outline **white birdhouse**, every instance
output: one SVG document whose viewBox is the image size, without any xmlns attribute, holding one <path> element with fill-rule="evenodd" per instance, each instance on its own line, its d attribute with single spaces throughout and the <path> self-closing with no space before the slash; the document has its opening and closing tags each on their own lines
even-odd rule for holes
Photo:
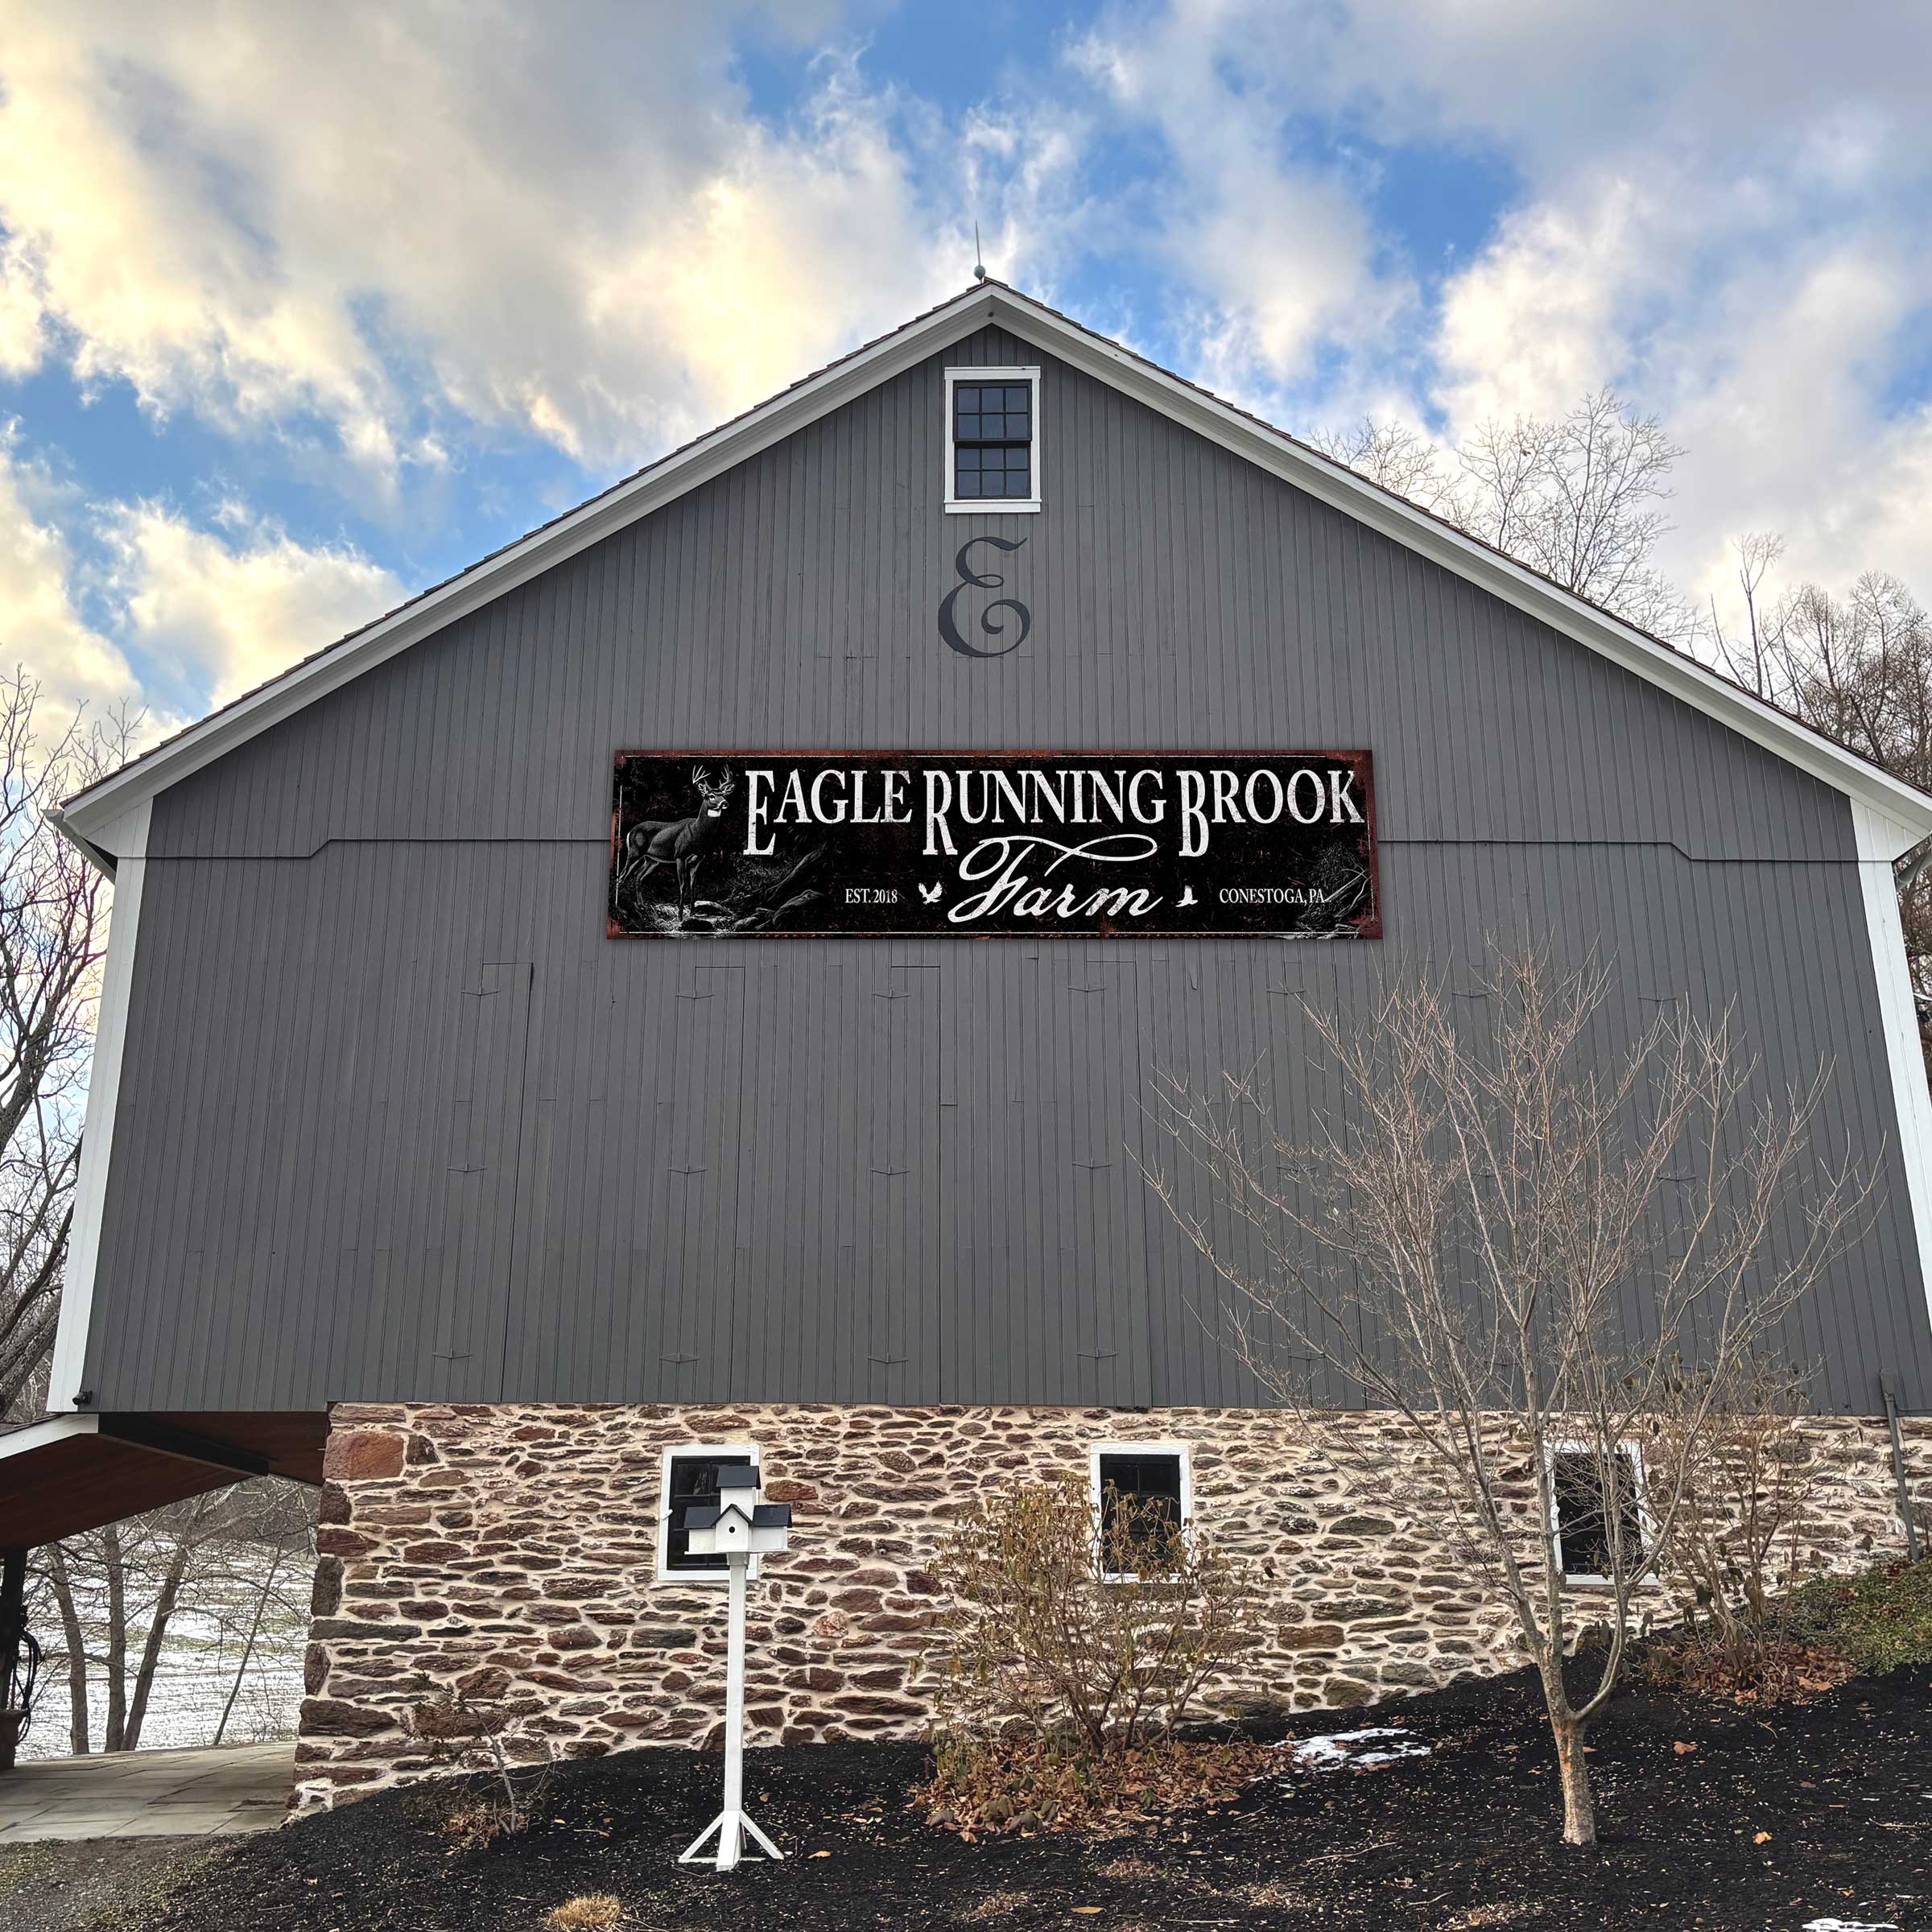
<svg viewBox="0 0 1932 1932">
<path fill-rule="evenodd" d="M 684 1516 L 690 1553 L 694 1555 L 749 1556 L 782 1551 L 787 1547 L 791 1513 L 790 1505 L 762 1502 L 758 1472 L 748 1467 L 725 1466 L 717 1471 L 718 1505 L 690 1508 Z"/>
</svg>

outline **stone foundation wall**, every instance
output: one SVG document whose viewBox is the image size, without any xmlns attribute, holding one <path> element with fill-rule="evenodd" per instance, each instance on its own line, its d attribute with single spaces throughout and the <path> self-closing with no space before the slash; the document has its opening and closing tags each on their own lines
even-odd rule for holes
<svg viewBox="0 0 1932 1932">
<path fill-rule="evenodd" d="M 1353 1707 L 1518 1663 L 1507 1619 L 1486 1602 L 1439 1513 L 1403 1511 L 1386 1493 L 1301 1443 L 1280 1415 L 1257 1411 L 844 1408 L 803 1406 L 684 1408 L 341 1405 L 332 1414 L 295 1789 L 298 1805 L 316 1806 L 436 1769 L 406 1719 L 434 1686 L 470 1688 L 533 1704 L 518 1737 L 525 1754 L 584 1757 L 643 1743 L 712 1741 L 723 1705 L 724 1591 L 717 1583 L 654 1580 L 661 1456 L 665 1447 L 742 1442 L 759 1446 L 766 1496 L 795 1505 L 792 1550 L 770 1562 L 752 1594 L 747 1708 L 753 1743 L 919 1734 L 929 1716 L 920 1664 L 938 1592 L 927 1566 L 948 1522 L 975 1494 L 1057 1470 L 1085 1473 L 1095 1442 L 1179 1440 L 1191 1447 L 1195 1517 L 1255 1561 L 1265 1587 L 1259 1638 L 1228 1706 Z M 1822 1418 L 1810 1422 L 1825 1468 L 1806 1532 L 1820 1558 L 1845 1566 L 1903 1549 L 1887 1439 L 1881 1423 Z M 1922 1498 L 1932 1476 L 1932 1423 L 1913 1422 L 1908 1450 Z M 1394 1424 L 1367 1414 L 1345 1420 L 1352 1440 L 1402 1442 Z M 1527 1516 L 1534 1494 L 1525 1465 L 1513 1501 Z"/>
</svg>

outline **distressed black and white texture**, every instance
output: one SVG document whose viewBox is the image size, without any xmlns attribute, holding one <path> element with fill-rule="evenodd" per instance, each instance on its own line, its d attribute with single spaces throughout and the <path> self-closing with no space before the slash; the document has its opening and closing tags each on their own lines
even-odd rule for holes
<svg viewBox="0 0 1932 1932">
<path fill-rule="evenodd" d="M 614 935 L 746 932 L 917 937 L 946 935 L 1377 937 L 1380 929 L 1368 753 L 937 753 L 791 754 L 619 753 L 614 775 L 609 931 Z"/>
</svg>

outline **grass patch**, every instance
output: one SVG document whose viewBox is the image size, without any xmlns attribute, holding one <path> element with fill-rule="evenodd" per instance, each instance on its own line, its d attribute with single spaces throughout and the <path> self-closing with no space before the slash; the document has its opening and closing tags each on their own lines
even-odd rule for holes
<svg viewBox="0 0 1932 1932">
<path fill-rule="evenodd" d="M 580 1894 L 555 1907 L 547 1914 L 543 1924 L 553 1932 L 612 1932 L 624 1923 L 625 1912 L 619 1898 L 609 1893 Z"/>
</svg>

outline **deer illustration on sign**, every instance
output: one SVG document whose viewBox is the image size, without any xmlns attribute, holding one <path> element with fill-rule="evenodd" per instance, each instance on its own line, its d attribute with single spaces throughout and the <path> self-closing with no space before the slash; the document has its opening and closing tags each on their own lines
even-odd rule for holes
<svg viewBox="0 0 1932 1932">
<path fill-rule="evenodd" d="M 735 774 L 727 766 L 715 778 L 704 765 L 694 765 L 691 776 L 700 798 L 700 809 L 691 816 L 677 819 L 643 820 L 630 827 L 625 839 L 625 865 L 617 884 L 619 894 L 634 881 L 640 881 L 665 866 L 673 868 L 679 918 L 689 918 L 695 879 L 701 861 L 716 844 L 728 801 L 737 782 Z"/>
</svg>

